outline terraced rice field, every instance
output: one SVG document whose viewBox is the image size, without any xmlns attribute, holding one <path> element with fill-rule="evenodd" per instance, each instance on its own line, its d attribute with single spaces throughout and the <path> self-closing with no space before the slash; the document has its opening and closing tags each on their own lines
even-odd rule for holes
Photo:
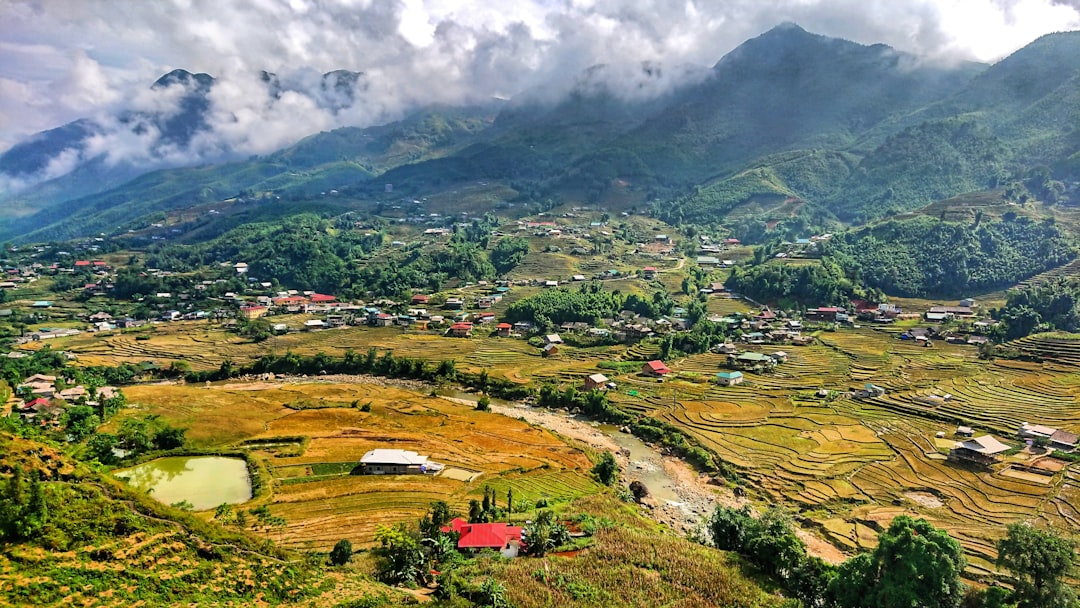
<svg viewBox="0 0 1080 608">
<path fill-rule="evenodd" d="M 445 500 L 458 510 L 467 510 L 468 500 L 482 494 L 484 484 L 492 484 L 503 498 L 511 486 L 519 499 L 566 501 L 598 490 L 588 473 L 591 463 L 582 452 L 565 444 L 550 432 L 518 421 L 400 388 L 362 383 L 304 382 L 276 383 L 231 383 L 202 387 L 166 384 L 132 387 L 126 392 L 134 407 L 123 415 L 157 414 L 172 423 L 188 428 L 188 437 L 197 446 L 217 448 L 242 445 L 246 440 L 307 437 L 306 447 L 300 455 L 267 454 L 273 473 L 271 511 L 288 522 L 283 530 L 271 532 L 288 545 L 326 550 L 343 537 L 358 546 L 369 546 L 376 526 L 419 518 L 434 500 Z M 367 450 L 388 447 L 413 450 L 445 465 L 477 472 L 470 481 L 439 476 L 359 476 L 347 474 Z M 280 405 L 298 399 L 346 406 L 296 411 Z M 371 413 L 347 405 L 354 401 L 371 404 Z"/>
<path fill-rule="evenodd" d="M 751 487 L 804 513 L 838 546 L 854 549 L 876 538 L 872 531 L 900 512 L 916 513 L 948 528 L 975 556 L 974 571 L 991 568 L 992 542 L 1013 520 L 1040 519 L 1080 531 L 1080 465 L 1070 466 L 1044 483 L 956 466 L 944 460 L 955 427 L 962 423 L 1010 442 L 1023 421 L 1080 432 L 1080 338 L 1066 335 L 1035 335 L 1013 344 L 1044 362 L 981 361 L 972 347 L 939 343 L 928 349 L 898 339 L 895 329 L 869 327 L 819 333 L 813 346 L 747 347 L 766 354 L 783 349 L 791 357 L 769 374 L 746 373 L 744 384 L 724 388 L 710 381 L 727 361 L 723 355 L 703 354 L 666 361 L 676 374 L 664 380 L 596 368 L 599 361 L 642 361 L 659 357 L 657 344 L 583 349 L 566 346 L 557 357 L 545 358 L 523 340 L 482 337 L 453 339 L 392 329 L 351 329 L 285 335 L 259 344 L 244 343 L 207 325 L 174 324 L 157 330 L 150 340 L 135 341 L 131 335 L 72 338 L 61 347 L 77 352 L 83 362 L 153 359 L 160 364 L 180 356 L 198 366 L 216 367 L 225 355 L 241 362 L 266 352 L 337 353 L 374 347 L 428 360 L 455 359 L 461 369 L 480 370 L 521 383 L 553 382 L 580 387 L 585 376 L 600 370 L 617 383 L 608 396 L 623 409 L 674 423 L 727 461 L 740 468 Z M 315 389 L 278 388 L 258 394 L 220 387 L 219 409 L 192 386 L 154 397 L 157 387 L 130 388 L 137 399 L 155 399 L 192 428 L 188 435 L 203 442 L 233 441 L 241 437 L 303 435 L 311 438 L 302 457 L 274 459 L 283 466 L 349 461 L 391 437 L 396 445 L 430 454 L 437 461 L 484 473 L 472 482 L 439 479 L 437 494 L 460 506 L 491 482 L 503 497 L 508 486 L 523 498 L 559 497 L 588 491 L 582 457 L 543 433 L 520 426 L 477 431 L 433 401 L 417 394 L 397 395 L 396 405 L 384 405 L 388 396 L 350 385 Z M 357 516 L 347 524 L 357 542 L 385 515 L 386 509 L 365 519 L 377 500 L 361 483 L 348 477 L 281 483 L 282 512 L 290 522 L 287 539 L 299 545 L 307 538 L 321 545 L 332 535 L 320 508 L 340 502 Z M 375 427 L 356 409 L 292 411 L 280 406 L 296 396 L 289 390 L 310 392 L 309 398 L 348 402 L 354 398 L 375 399 Z M 389 510 L 410 519 L 422 511 L 432 496 L 405 486 Z M 857 400 L 847 395 L 869 383 L 886 388 L 885 396 Z M 927 494 L 938 500 L 917 502 L 910 497 Z M 351 486 L 355 498 L 335 498 Z"/>
<path fill-rule="evenodd" d="M 994 556 L 993 539 L 1002 534 L 1006 523 L 1035 518 L 1080 530 L 1080 476 L 1070 467 L 1047 484 L 958 466 L 946 461 L 933 436 L 943 430 L 953 442 L 956 424 L 967 424 L 1005 440 L 1013 439 L 1020 422 L 1042 423 L 1080 432 L 1080 373 L 1066 373 L 1066 361 L 1080 361 L 1080 341 L 1029 340 L 1028 345 L 1056 354 L 1056 359 L 1045 364 L 978 360 L 975 348 L 940 344 L 929 350 L 898 340 L 893 333 L 866 328 L 819 333 L 819 343 L 806 347 L 783 347 L 791 359 L 768 374 L 747 373 L 744 384 L 726 388 L 702 381 L 721 370 L 727 357 L 709 353 L 668 362 L 678 376 L 660 383 L 633 374 L 615 378 L 620 388 L 610 396 L 625 409 L 656 417 L 682 427 L 718 455 L 743 470 L 751 486 L 763 489 L 770 498 L 783 500 L 820 524 L 820 531 L 839 546 L 852 550 L 872 542 L 878 529 L 899 513 L 917 514 L 949 529 L 970 550 L 974 573 L 990 570 Z M 883 397 L 860 400 L 847 397 L 817 398 L 818 389 L 843 392 L 862 388 L 867 382 L 887 388 Z M 910 495 L 929 494 L 939 500 L 915 502 Z M 766 354 L 779 347 L 747 347 Z"/>
</svg>

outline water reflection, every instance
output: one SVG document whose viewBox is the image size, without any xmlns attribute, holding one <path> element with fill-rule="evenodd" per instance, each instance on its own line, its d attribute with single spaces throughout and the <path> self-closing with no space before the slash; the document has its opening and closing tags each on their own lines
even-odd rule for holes
<svg viewBox="0 0 1080 608">
<path fill-rule="evenodd" d="M 222 457 L 205 456 L 201 457 L 176 457 L 162 458 L 127 469 L 116 471 L 114 475 L 141 490 L 150 492 L 153 497 L 162 503 L 169 504 L 185 501 L 192 504 L 194 510 L 205 510 L 214 508 L 222 503 L 237 504 L 249 501 L 252 495 L 251 482 L 246 464 L 242 459 Z"/>
</svg>

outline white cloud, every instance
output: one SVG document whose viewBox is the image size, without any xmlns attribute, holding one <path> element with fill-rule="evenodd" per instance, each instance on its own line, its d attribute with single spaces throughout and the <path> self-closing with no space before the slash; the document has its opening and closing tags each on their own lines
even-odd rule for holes
<svg viewBox="0 0 1080 608">
<path fill-rule="evenodd" d="M 656 93 L 694 74 L 683 65 L 711 65 L 741 42 L 787 20 L 814 32 L 869 43 L 881 42 L 924 56 L 995 60 L 1049 31 L 1080 28 L 1080 4 L 1075 0 L 537 0 L 161 0 L 119 3 L 114 0 L 4 0 L 5 19 L 0 24 L 0 151 L 31 133 L 84 116 L 114 116 L 121 110 L 174 111 L 182 90 L 149 91 L 148 84 L 173 67 L 209 73 L 220 79 L 212 94 L 211 130 L 196 137 L 188 151 L 162 147 L 155 128 L 136 133 L 116 122 L 92 143 L 114 160 L 124 157 L 146 160 L 204 158 L 229 150 L 242 154 L 263 154 L 316 131 L 343 125 L 368 125 L 397 118 L 410 109 L 430 102 L 463 103 L 540 88 L 555 94 L 568 89 L 588 66 L 608 64 L 603 76 L 613 84 L 632 74 L 637 78 L 627 90 L 639 95 Z M 327 108 L 343 106 L 338 93 L 319 88 L 319 75 L 338 68 L 363 72 L 355 104 L 336 113 Z M 287 91 L 277 100 L 270 99 L 257 75 L 262 68 L 278 74 Z M 643 62 L 663 66 L 663 79 L 639 77 Z"/>
</svg>

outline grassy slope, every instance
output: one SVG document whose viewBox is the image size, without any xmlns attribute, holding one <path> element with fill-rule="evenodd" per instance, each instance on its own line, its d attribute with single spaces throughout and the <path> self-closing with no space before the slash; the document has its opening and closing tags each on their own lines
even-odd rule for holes
<svg viewBox="0 0 1080 608">
<path fill-rule="evenodd" d="M 73 603 L 86 606 L 130 606 L 142 603 L 155 606 L 294 605 L 323 606 L 335 605 L 343 598 L 398 594 L 354 572 L 343 571 L 327 574 L 321 564 L 305 562 L 300 555 L 284 552 L 269 543 L 207 523 L 127 490 L 123 485 L 97 473 L 42 444 L 0 434 L 1 469 L 8 469 L 18 462 L 25 470 L 36 469 L 45 473 L 49 521 L 44 530 L 31 541 L 0 544 L 0 604 L 15 606 L 49 606 Z"/>
<path fill-rule="evenodd" d="M 661 533 L 656 526 L 606 493 L 575 501 L 567 512 L 587 514 L 608 521 L 609 525 L 599 530 L 591 546 L 573 557 L 550 556 L 537 560 L 480 560 L 465 569 L 465 575 L 479 582 L 490 576 L 505 584 L 509 602 L 517 608 L 531 608 L 545 606 L 653 606 L 763 608 L 784 605 L 781 597 L 767 592 L 746 574 L 733 555 Z"/>
</svg>

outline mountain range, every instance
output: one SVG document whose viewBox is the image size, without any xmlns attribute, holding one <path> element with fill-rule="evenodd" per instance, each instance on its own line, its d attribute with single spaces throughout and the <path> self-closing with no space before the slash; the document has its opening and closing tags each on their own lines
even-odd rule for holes
<svg viewBox="0 0 1080 608">
<path fill-rule="evenodd" d="M 372 128 L 346 127 L 315 134 L 275 153 L 239 160 L 222 152 L 223 162 L 149 169 L 89 154 L 98 123 L 84 119 L 38 135 L 0 155 L 0 172 L 10 180 L 48 172 L 65 152 L 76 159 L 73 170 L 26 189 L 4 195 L 0 239 L 33 241 L 72 238 L 144 225 L 150 216 L 231 198 L 242 192 L 270 193 L 286 203 L 317 199 L 332 189 L 353 203 L 437 194 L 479 181 L 504 184 L 525 204 L 564 200 L 649 206 L 671 222 L 715 223 L 752 203 L 798 200 L 800 213 L 855 225 L 964 193 L 1002 187 L 1036 173 L 1060 183 L 1059 200 L 1080 202 L 1080 31 L 1046 35 L 995 64 L 931 62 L 882 45 L 866 45 L 813 34 L 786 23 L 742 44 L 710 68 L 643 65 L 631 72 L 600 64 L 576 77 L 567 93 L 555 99 L 539 90 L 473 107 L 423 107 L 403 120 Z M 177 69 L 152 85 L 183 88 L 180 104 L 165 114 L 129 113 L 115 119 L 131 131 L 154 129 L 163 154 L 197 140 L 206 128 L 215 79 Z M 314 96 L 320 106 L 336 112 L 363 102 L 364 74 L 339 71 L 320 75 Z M 263 73 L 263 81 L 274 96 L 289 90 L 275 75 Z M 681 76 L 672 87 L 664 77 L 677 68 Z"/>
</svg>

